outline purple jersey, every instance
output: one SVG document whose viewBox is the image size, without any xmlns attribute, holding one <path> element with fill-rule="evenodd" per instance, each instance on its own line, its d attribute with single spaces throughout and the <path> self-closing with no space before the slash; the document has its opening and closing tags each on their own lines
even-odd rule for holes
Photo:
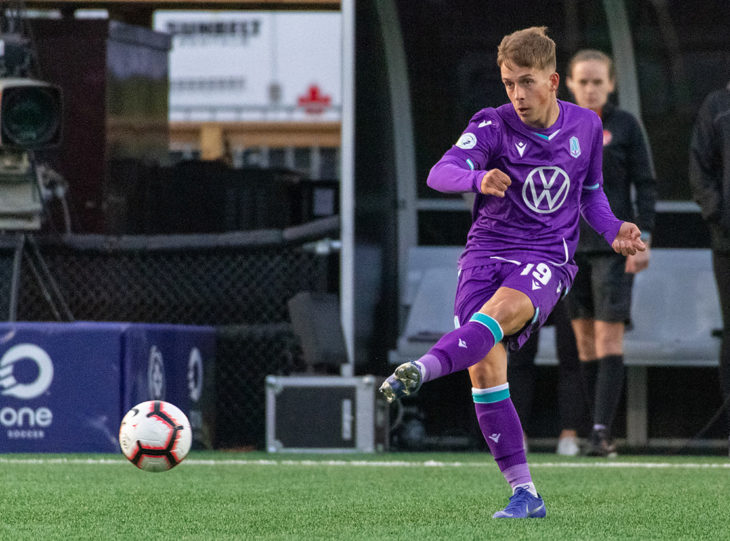
<svg viewBox="0 0 730 541">
<path fill-rule="evenodd" d="M 600 118 L 592 111 L 558 100 L 560 112 L 557 121 L 547 129 L 535 129 L 523 124 L 510 103 L 497 108 L 486 108 L 474 115 L 466 129 L 456 143 L 431 170 L 428 179 L 429 186 L 443 192 L 477 192 L 472 215 L 473 221 L 459 266 L 463 269 L 477 266 L 494 257 L 524 260 L 544 257 L 546 261 L 559 265 L 572 261 L 579 235 L 579 217 L 581 212 L 588 223 L 610 243 L 615 237 L 622 223 L 612 214 L 602 187 L 602 128 Z M 496 167 L 509 176 L 512 182 L 503 198 L 480 194 L 480 184 L 485 172 Z"/>
</svg>

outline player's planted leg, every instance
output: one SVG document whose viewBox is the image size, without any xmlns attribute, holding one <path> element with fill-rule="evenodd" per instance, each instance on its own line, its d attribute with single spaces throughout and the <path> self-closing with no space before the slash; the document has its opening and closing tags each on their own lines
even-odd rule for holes
<svg viewBox="0 0 730 541">
<path fill-rule="evenodd" d="M 540 518 L 545 516 L 545 506 L 533 482 L 525 453 L 523 432 L 521 422 L 510 397 L 509 385 L 506 381 L 507 367 L 507 356 L 505 348 L 500 345 L 493 349 L 484 360 L 469 370 L 472 386 L 472 395 L 479 425 L 483 435 L 496 462 L 505 479 L 512 488 L 513 496 L 505 509 L 494 514 L 494 518 Z"/>
<path fill-rule="evenodd" d="M 510 497 L 508 505 L 502 510 L 495 513 L 492 518 L 544 518 L 546 515 L 546 510 L 543 499 L 539 494 L 533 495 L 527 490 L 521 487 L 516 489 L 514 494 Z"/>
<path fill-rule="evenodd" d="M 480 428 L 500 470 L 515 493 L 506 509 L 495 514 L 493 518 L 526 518 L 531 517 L 540 518 L 546 515 L 544 505 L 534 486 L 524 450 L 523 433 L 520 421 L 510 397 L 508 383 L 485 389 L 473 389 L 472 393 Z M 522 511 L 516 514 L 509 507 L 520 504 Z M 516 497 L 520 491 L 525 491 L 532 496 L 532 500 L 524 495 Z"/>
</svg>

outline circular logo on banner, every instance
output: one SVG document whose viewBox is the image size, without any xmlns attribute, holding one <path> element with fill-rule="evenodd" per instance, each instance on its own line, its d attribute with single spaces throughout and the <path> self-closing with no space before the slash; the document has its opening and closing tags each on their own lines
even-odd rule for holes
<svg viewBox="0 0 730 541">
<path fill-rule="evenodd" d="M 54 370 L 51 358 L 43 349 L 33 344 L 20 344 L 9 348 L 0 360 L 0 387 L 2 395 L 15 397 L 21 399 L 31 399 L 42 395 L 49 387 L 53 378 Z M 13 375 L 13 367 L 17 361 L 28 360 L 34 362 L 38 372 L 34 381 L 27 383 L 19 383 Z"/>
<path fill-rule="evenodd" d="M 166 387 L 163 356 L 157 346 L 152 346 L 149 357 L 148 370 L 148 391 L 149 399 L 154 400 L 164 399 Z"/>
<path fill-rule="evenodd" d="M 468 150 L 474 148 L 477 143 L 477 139 L 475 135 L 469 132 L 464 132 L 460 137 L 456 143 L 457 147 Z"/>
<path fill-rule="evenodd" d="M 193 402 L 198 402 L 202 394 L 203 384 L 203 363 L 201 354 L 198 348 L 193 348 L 190 353 L 187 372 L 189 396 Z"/>
<path fill-rule="evenodd" d="M 570 186 L 570 180 L 567 173 L 562 168 L 551 166 L 542 166 L 534 169 L 529 173 L 525 181 L 522 192 L 523 200 L 528 207 L 537 213 L 546 214 L 551 213 L 559 209 L 566 199 Z"/>
</svg>

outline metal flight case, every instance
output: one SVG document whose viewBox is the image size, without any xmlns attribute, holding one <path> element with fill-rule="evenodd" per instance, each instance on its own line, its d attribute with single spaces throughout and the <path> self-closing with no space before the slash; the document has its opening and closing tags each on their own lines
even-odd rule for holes
<svg viewBox="0 0 730 541">
<path fill-rule="evenodd" d="M 370 375 L 355 377 L 327 376 L 270 376 L 266 377 L 266 447 L 269 452 L 318 453 L 368 453 L 388 450 L 389 419 L 388 405 L 376 392 L 383 379 Z"/>
</svg>

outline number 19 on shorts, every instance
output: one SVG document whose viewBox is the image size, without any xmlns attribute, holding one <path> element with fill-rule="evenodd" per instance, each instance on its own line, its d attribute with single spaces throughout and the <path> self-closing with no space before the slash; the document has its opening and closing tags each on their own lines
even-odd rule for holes
<svg viewBox="0 0 730 541">
<path fill-rule="evenodd" d="M 524 268 L 520 274 L 522 276 L 530 275 L 542 285 L 546 286 L 552 277 L 552 273 L 550 267 L 544 263 L 533 264 L 535 263 L 528 263 Z M 533 289 L 535 289 L 535 283 L 533 280 Z"/>
</svg>

